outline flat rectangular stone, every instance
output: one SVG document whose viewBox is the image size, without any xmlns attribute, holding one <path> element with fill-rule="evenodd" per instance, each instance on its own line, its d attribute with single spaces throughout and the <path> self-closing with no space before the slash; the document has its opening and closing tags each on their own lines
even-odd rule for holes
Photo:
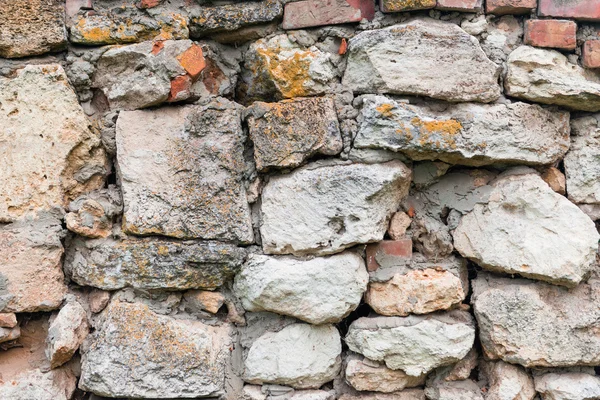
<svg viewBox="0 0 600 400">
<path fill-rule="evenodd" d="M 482 11 L 483 7 L 483 0 L 437 0 L 437 4 L 436 9 L 447 11 L 472 12 L 477 12 Z"/>
<path fill-rule="evenodd" d="M 583 66 L 586 68 L 600 68 L 600 40 L 586 40 L 583 46 L 583 53 L 582 57 L 583 61 Z"/>
<path fill-rule="evenodd" d="M 577 46 L 576 36 L 577 30 L 577 24 L 569 20 L 526 20 L 524 43 L 536 47 L 555 48 L 569 50 L 574 50 Z"/>
<path fill-rule="evenodd" d="M 567 1 L 563 0 L 539 0 L 538 15 L 545 16 L 571 18 L 585 20 L 600 20 L 600 0 L 571 0 Z"/>
<path fill-rule="evenodd" d="M 512 14 L 527 14 L 531 12 L 537 5 L 537 0 L 486 0 L 486 12 L 499 15 Z"/>
<path fill-rule="evenodd" d="M 372 20 L 374 16 L 374 5 L 372 0 L 305 0 L 286 4 L 284 12 L 283 29 L 297 29 L 307 27 L 348 23 L 361 21 L 364 18 Z"/>
<path fill-rule="evenodd" d="M 249 244 L 254 240 L 249 207 L 243 182 L 246 165 L 243 154 L 246 137 L 241 125 L 241 106 L 223 99 L 205 106 L 169 107 L 146 111 L 121 112 L 117 121 L 116 135 L 118 172 L 123 192 L 124 207 L 123 230 L 127 233 L 139 235 L 157 234 L 185 239 L 216 239 Z"/>
<path fill-rule="evenodd" d="M 398 263 L 397 259 L 401 259 L 406 260 L 412 258 L 412 239 L 406 238 L 407 239 L 395 240 L 387 240 L 377 243 L 368 245 L 366 250 L 367 254 L 367 268 L 369 272 L 375 271 L 380 267 L 389 267 Z"/>
<path fill-rule="evenodd" d="M 379 0 L 380 10 L 385 13 L 398 12 L 402 12 L 416 10 L 430 9 L 436 7 L 436 0 Z"/>
</svg>

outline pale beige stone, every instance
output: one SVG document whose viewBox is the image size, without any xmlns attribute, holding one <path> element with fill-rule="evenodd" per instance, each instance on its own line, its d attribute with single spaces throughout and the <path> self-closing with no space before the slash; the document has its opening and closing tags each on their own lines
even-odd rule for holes
<svg viewBox="0 0 600 400">
<path fill-rule="evenodd" d="M 82 109 L 62 67 L 56 64 L 50 65 L 29 65 L 18 71 L 14 78 L 0 78 L 0 159 L 2 163 L 2 173 L 0 177 L 0 221 L 11 221 L 23 216 L 46 210 L 65 207 L 69 201 L 85 192 L 102 187 L 107 173 L 105 155 L 98 135 L 90 130 L 90 123 Z"/>
<path fill-rule="evenodd" d="M 218 312 L 218 311 L 225 302 L 225 297 L 222 293 L 218 292 L 207 291 L 197 290 L 192 290 L 185 293 L 184 297 L 187 302 L 191 303 L 193 307 L 198 309 L 207 311 L 214 314 Z"/>
<path fill-rule="evenodd" d="M 467 355 L 450 369 L 448 371 L 443 380 L 450 381 L 463 380 L 468 379 L 471 374 L 472 370 L 478 365 L 478 354 L 474 347 L 472 348 Z"/>
<path fill-rule="evenodd" d="M 52 368 L 56 368 L 69 361 L 87 336 L 89 332 L 89 327 L 86 312 L 82 306 L 75 300 L 71 300 L 62 308 L 56 317 L 50 324 L 48 331 L 46 354 Z"/>
<path fill-rule="evenodd" d="M 88 297 L 88 302 L 91 313 L 99 313 L 107 306 L 110 299 L 110 292 L 94 288 L 89 292 Z"/>
<path fill-rule="evenodd" d="M 412 220 L 406 213 L 402 212 L 397 212 L 392 216 L 388 230 L 388 234 L 392 240 L 400 240 L 405 236 L 406 232 L 412 221 Z"/>
<path fill-rule="evenodd" d="M 105 214 L 104 208 L 96 200 L 88 199 L 83 202 L 81 207 L 77 213 L 72 212 L 66 215 L 65 219 L 68 229 L 71 231 L 86 237 L 95 238 L 104 238 L 110 235 L 112 226 L 112 223 Z"/>
<path fill-rule="evenodd" d="M 16 326 L 17 324 L 17 319 L 15 314 L 13 313 L 0 313 L 0 327 L 7 328 L 12 328 Z"/>
</svg>

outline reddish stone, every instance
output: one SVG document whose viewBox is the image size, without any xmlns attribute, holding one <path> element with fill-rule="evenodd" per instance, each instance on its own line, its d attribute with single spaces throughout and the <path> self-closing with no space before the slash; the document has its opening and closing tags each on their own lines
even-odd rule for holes
<svg viewBox="0 0 600 400">
<path fill-rule="evenodd" d="M 283 23 L 283 29 L 297 29 L 307 27 L 358 22 L 365 18 L 369 20 L 373 20 L 375 11 L 373 0 L 304 0 L 296 2 L 285 4 Z"/>
<path fill-rule="evenodd" d="M 151 52 L 155 55 L 159 53 L 164 47 L 164 41 L 162 40 L 158 40 L 153 43 L 153 46 Z"/>
<path fill-rule="evenodd" d="M 510 14 L 527 14 L 531 12 L 537 5 L 537 0 L 486 0 L 486 12 L 499 15 Z"/>
<path fill-rule="evenodd" d="M 344 55 L 347 51 L 348 43 L 347 45 L 347 40 L 344 38 L 342 38 L 340 46 L 338 52 L 339 55 Z"/>
<path fill-rule="evenodd" d="M 474 12 L 480 12 L 483 8 L 483 0 L 437 0 L 437 4 L 436 9 L 447 11 Z"/>
<path fill-rule="evenodd" d="M 178 60 L 182 66 L 191 77 L 192 79 L 196 80 L 199 76 L 202 71 L 206 66 L 206 61 L 204 57 L 203 52 L 200 46 L 196 45 L 193 45 L 177 57 Z"/>
<path fill-rule="evenodd" d="M 525 26 L 525 34 L 524 43 L 530 45 L 540 47 L 554 48 L 572 50 L 577 47 L 576 39 L 577 27 L 575 22 L 568 20 L 527 20 Z"/>
<path fill-rule="evenodd" d="M 167 102 L 174 102 L 184 100 L 190 97 L 190 91 L 192 83 L 193 83 L 191 78 L 188 74 L 174 78 L 171 82 L 171 88 L 169 96 Z"/>
<path fill-rule="evenodd" d="M 163 0 L 142 0 L 137 4 L 138 8 L 145 9 L 152 8 L 157 6 L 161 4 Z"/>
<path fill-rule="evenodd" d="M 586 68 L 600 68 L 600 40 L 589 40 L 584 43 L 583 48 L 583 66 Z"/>
<path fill-rule="evenodd" d="M 437 2 L 436 0 L 379 0 L 380 10 L 385 13 L 394 12 L 400 12 L 416 10 L 430 9 L 435 7 Z"/>
<path fill-rule="evenodd" d="M 600 0 L 539 0 L 538 14 L 542 16 L 547 16 L 571 18 L 586 20 L 600 20 Z"/>
<path fill-rule="evenodd" d="M 396 264 L 395 261 L 399 261 L 403 259 L 410 259 L 412 256 L 412 240 L 409 238 L 398 240 L 387 240 L 377 243 L 368 245 L 366 250 L 367 258 L 367 267 L 368 271 L 374 271 L 381 267 L 390 266 Z"/>
</svg>

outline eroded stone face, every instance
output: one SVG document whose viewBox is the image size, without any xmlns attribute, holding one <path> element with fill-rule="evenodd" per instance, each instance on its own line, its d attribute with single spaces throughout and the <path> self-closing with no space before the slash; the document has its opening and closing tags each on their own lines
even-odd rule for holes
<svg viewBox="0 0 600 400">
<path fill-rule="evenodd" d="M 61 258 L 63 254 L 63 247 L 60 240 L 64 234 L 59 220 L 49 216 L 43 216 L 36 220 L 25 219 L 18 222 L 0 226 L 0 311 L 5 312 L 33 312 L 54 310 L 59 307 L 67 290 L 63 277 Z"/>
<path fill-rule="evenodd" d="M 0 3 L 0 19 L 2 23 L 0 27 L 0 57 L 13 58 L 30 56 L 42 54 L 47 52 L 63 50 L 67 45 L 64 22 L 65 4 L 59 0 L 16 0 L 14 1 L 4 1 Z"/>
<path fill-rule="evenodd" d="M 490 105 L 470 104 L 446 105 L 445 110 L 441 112 L 431 105 L 402 103 L 386 97 L 369 95 L 364 97 L 360 116 L 358 133 L 353 143 L 356 148 L 378 148 L 401 152 L 415 160 L 440 160 L 448 163 L 478 166 L 496 163 L 530 164 L 535 165 L 553 163 L 563 157 L 569 147 L 569 113 L 562 111 L 552 111 L 539 106 L 525 103 L 499 104 Z"/>
<path fill-rule="evenodd" d="M 202 288 L 213 289 L 222 285 L 238 271 L 246 255 L 246 250 L 225 243 L 189 241 L 176 241 L 159 238 L 127 238 L 123 240 L 108 239 L 86 240 L 78 238 L 69 243 L 65 260 L 65 268 L 71 279 L 81 285 L 97 287 L 106 290 L 113 290 L 129 287 L 144 289 L 182 290 Z"/>
<path fill-rule="evenodd" d="M 350 394 L 345 394 L 340 397 L 340 400 L 425 400 L 425 395 L 423 389 L 408 389 L 399 392 L 391 393 L 380 393 L 372 392 L 370 393 L 366 392 Z"/>
<path fill-rule="evenodd" d="M 553 104 L 576 110 L 589 111 L 600 111 L 600 74 L 592 70 L 587 70 L 576 65 L 571 64 L 565 56 L 557 51 L 541 49 L 525 46 L 521 46 L 510 54 L 507 63 L 507 74 L 504 82 L 506 94 L 510 96 L 544 104 Z"/>
<path fill-rule="evenodd" d="M 256 102 L 247 110 L 248 114 L 247 119 L 251 139 L 254 145 L 254 158 L 258 170 L 264 170 L 270 167 L 294 167 L 300 165 L 303 161 L 316 154 L 335 155 L 341 152 L 343 145 L 333 99 L 327 97 L 286 100 L 278 103 L 270 103 Z"/>
<path fill-rule="evenodd" d="M 357 307 L 367 286 L 368 276 L 363 259 L 354 253 L 347 252 L 329 257 L 304 260 L 291 257 L 274 257 L 259 255 L 251 255 L 235 279 L 234 291 L 240 298 L 246 311 L 269 311 L 294 317 L 316 325 L 327 323 L 335 323 L 340 321 Z"/>
<path fill-rule="evenodd" d="M 469 314 L 463 311 L 452 311 L 447 313 L 439 313 L 426 316 L 392 317 L 362 317 L 352 323 L 345 340 L 351 350 L 361 354 L 370 359 L 384 362 L 388 368 L 404 371 L 409 376 L 419 376 L 427 373 L 435 368 L 456 363 L 466 355 L 472 347 L 475 336 L 474 322 Z"/>
<path fill-rule="evenodd" d="M 496 100 L 500 94 L 500 88 L 497 82 L 499 73 L 495 64 L 488 59 L 476 39 L 454 24 L 430 19 L 417 19 L 412 21 L 392 26 L 388 28 L 360 33 L 349 41 L 348 65 L 342 82 L 356 93 L 383 93 L 425 96 L 454 102 L 475 101 L 487 103 Z M 403 62 L 396 62 L 399 58 Z"/>
<path fill-rule="evenodd" d="M 219 396 L 224 393 L 226 365 L 230 356 L 231 334 L 229 326 L 210 326 L 198 321 L 175 319 L 157 314 L 149 310 L 147 306 L 140 303 L 128 303 L 117 300 L 113 300 L 102 314 L 97 328 L 82 354 L 82 367 L 79 388 L 103 396 L 111 397 L 166 398 Z"/>
<path fill-rule="evenodd" d="M 454 245 L 461 255 L 472 260 L 484 268 L 493 271 L 509 273 L 518 273 L 524 276 L 570 287 L 575 286 L 587 277 L 596 266 L 599 236 L 593 221 L 577 207 L 562 196 L 556 193 L 533 171 L 522 173 L 515 172 L 507 174 L 495 181 L 487 204 L 477 204 L 470 213 L 463 217 L 454 233 Z"/>
<path fill-rule="evenodd" d="M 424 385 L 426 376 L 424 375 L 416 377 L 409 376 L 400 370 L 393 370 L 388 368 L 382 363 L 370 360 L 361 356 L 353 355 L 349 355 L 346 361 L 345 378 L 348 383 L 357 390 L 362 391 L 372 391 L 390 393 L 401 391 L 406 388 Z"/>
<path fill-rule="evenodd" d="M 591 399 L 600 397 L 600 379 L 599 377 L 583 373 L 548 373 L 535 377 L 535 388 L 540 394 L 543 400 L 560 400 L 583 399 Z"/>
<path fill-rule="evenodd" d="M 86 311 L 77 300 L 71 300 L 61 309 L 49 326 L 46 351 L 46 355 L 50 363 L 51 368 L 59 367 L 69 361 L 87 336 L 89 328 Z"/>
<path fill-rule="evenodd" d="M 340 164 L 330 165 L 319 163 L 311 164 L 288 175 L 272 177 L 262 192 L 262 219 L 261 232 L 264 252 L 268 254 L 315 254 L 322 255 L 335 253 L 355 244 L 373 242 L 383 239 L 390 216 L 397 208 L 402 198 L 406 196 L 410 180 L 410 170 L 402 163 L 397 160 L 383 164 Z"/>
<path fill-rule="evenodd" d="M 597 277 L 593 277 L 586 283 L 582 283 L 570 290 L 554 285 L 522 279 L 510 279 L 497 277 L 481 272 L 473 283 L 473 293 L 472 302 L 480 331 L 479 335 L 486 356 L 492 359 L 501 359 L 510 363 L 520 364 L 526 367 L 560 367 L 580 365 L 597 365 L 600 361 L 599 307 L 600 291 L 600 282 Z"/>
<path fill-rule="evenodd" d="M 591 116 L 575 119 L 571 123 L 573 135 L 571 141 L 571 147 L 564 160 L 569 199 L 576 203 L 592 204 L 596 204 L 600 203 L 600 165 L 598 161 L 600 156 L 600 125 L 597 119 L 598 116 Z"/>
<path fill-rule="evenodd" d="M 318 388 L 324 384 L 334 379 L 341 367 L 341 340 L 338 330 L 333 326 L 327 325 L 292 324 L 277 332 L 266 332 L 253 343 L 247 352 L 244 362 L 244 370 L 243 379 L 247 382 L 255 384 L 271 383 L 289 386 L 300 389 Z"/>
<path fill-rule="evenodd" d="M 233 103 L 223 99 L 217 100 L 205 106 L 193 106 L 174 108 L 164 108 L 148 111 L 121 112 L 117 124 L 117 158 L 119 178 L 122 186 L 124 205 L 123 228 L 125 232 L 138 235 L 158 234 L 185 239 L 217 239 L 251 244 L 253 236 L 249 207 L 243 182 L 246 166 L 243 155 L 245 138 L 241 125 L 240 108 Z"/>
<path fill-rule="evenodd" d="M 480 365 L 480 369 L 488 384 L 488 388 L 486 400 L 533 400 L 536 395 L 536 391 L 533 379 L 524 368 L 501 361 L 485 362 Z"/>
<path fill-rule="evenodd" d="M 0 221 L 11 221 L 24 216 L 66 207 L 69 201 L 83 193 L 103 186 L 106 173 L 105 156 L 100 143 L 100 138 L 89 129 L 90 124 L 82 109 L 62 67 L 56 64 L 48 65 L 29 65 L 18 71 L 15 78 L 0 78 L 0 156 L 3 165 L 0 177 Z"/>
</svg>

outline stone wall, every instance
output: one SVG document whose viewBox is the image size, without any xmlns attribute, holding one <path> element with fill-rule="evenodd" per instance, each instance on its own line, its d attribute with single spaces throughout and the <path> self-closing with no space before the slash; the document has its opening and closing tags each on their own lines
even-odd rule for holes
<svg viewBox="0 0 600 400">
<path fill-rule="evenodd" d="M 600 276 L 597 260 L 600 212 L 600 68 L 600 0 L 379 0 L 266 0 L 244 1 L 153 0 L 5 0 L 0 5 L 0 400 L 192 399 L 265 400 L 600 400 Z"/>
</svg>

